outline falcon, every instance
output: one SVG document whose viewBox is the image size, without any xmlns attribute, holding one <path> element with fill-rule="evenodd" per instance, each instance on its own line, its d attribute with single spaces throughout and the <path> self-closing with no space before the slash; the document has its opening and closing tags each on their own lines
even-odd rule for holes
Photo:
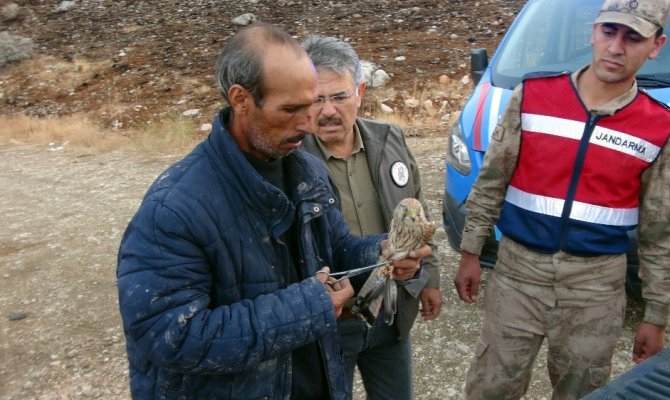
<svg viewBox="0 0 670 400">
<path fill-rule="evenodd" d="M 399 202 L 394 211 L 388 236 L 388 247 L 383 252 L 380 261 L 386 261 L 385 265 L 380 266 L 371 272 L 369 277 L 359 292 L 351 309 L 352 313 L 364 320 L 370 325 L 375 321 L 383 303 L 384 307 L 384 322 L 388 325 L 392 325 L 396 311 L 397 291 L 397 283 L 392 279 L 393 267 L 391 261 L 405 259 L 411 251 L 422 247 L 428 243 L 433 236 L 436 228 L 435 223 L 427 220 L 421 203 L 416 198 L 405 198 Z"/>
</svg>

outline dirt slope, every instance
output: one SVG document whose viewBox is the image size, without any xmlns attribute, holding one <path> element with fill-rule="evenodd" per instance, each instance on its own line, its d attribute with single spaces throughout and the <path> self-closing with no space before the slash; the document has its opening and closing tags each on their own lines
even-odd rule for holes
<svg viewBox="0 0 670 400">
<path fill-rule="evenodd" d="M 130 127 L 195 108 L 202 109 L 198 122 L 207 122 L 222 103 L 212 79 L 216 57 L 228 38 L 240 28 L 231 21 L 242 14 L 253 13 L 258 20 L 280 25 L 300 39 L 309 34 L 334 35 L 350 41 L 363 59 L 373 62 L 393 76 L 389 86 L 397 91 L 388 102 L 391 106 L 401 103 L 403 96 L 416 95 L 437 83 L 438 77 L 443 74 L 457 81 L 468 73 L 470 48 L 475 47 L 493 48 L 524 1 L 519 0 L 445 1 L 395 0 L 365 1 L 325 1 L 248 0 L 232 1 L 196 0 L 187 1 L 81 0 L 66 12 L 55 12 L 58 1 L 20 2 L 16 18 L 0 22 L 0 31 L 33 39 L 35 46 L 35 57 L 29 61 L 0 69 L 0 114 L 20 112 L 38 116 L 84 112 L 108 126 Z M 0 8 L 12 2 L 0 0 Z"/>
</svg>

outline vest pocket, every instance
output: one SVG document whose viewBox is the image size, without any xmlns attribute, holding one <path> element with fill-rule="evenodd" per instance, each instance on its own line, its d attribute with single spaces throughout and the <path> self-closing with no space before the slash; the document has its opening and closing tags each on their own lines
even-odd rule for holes
<svg viewBox="0 0 670 400">
<path fill-rule="evenodd" d="M 479 338 L 478 339 L 475 346 L 475 355 L 478 359 L 479 358 L 485 353 L 489 346 L 483 339 Z"/>
</svg>

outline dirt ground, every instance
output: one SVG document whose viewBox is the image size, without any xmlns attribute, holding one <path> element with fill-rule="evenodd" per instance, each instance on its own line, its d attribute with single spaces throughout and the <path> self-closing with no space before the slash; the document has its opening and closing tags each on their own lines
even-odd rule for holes
<svg viewBox="0 0 670 400">
<path fill-rule="evenodd" d="M 40 147 L 14 147 L 0 149 L 0 185 L 3 189 L 0 205 L 4 228 L 0 232 L 0 399 L 129 399 L 126 360 L 115 285 L 116 251 L 123 231 L 149 184 L 177 155 L 153 157 L 127 151 L 82 156 Z M 413 345 L 414 384 L 416 399 L 461 399 L 464 376 L 481 323 L 482 313 L 481 300 L 476 306 L 468 306 L 458 300 L 452 283 L 457 263 L 457 255 L 448 247 L 445 234 L 440 226 L 436 235 L 443 262 L 442 272 L 443 310 L 439 319 L 431 322 L 417 321 L 412 335 Z M 420 163 L 431 214 L 437 219 L 440 215 L 446 139 L 442 137 L 412 137 L 408 139 Z M 633 331 L 640 318 L 641 303 L 630 303 L 625 331 L 618 344 L 614 362 L 614 374 L 619 374 L 633 365 L 630 359 Z M 526 399 L 550 399 L 550 393 L 545 361 L 541 355 Z M 364 399 L 361 384 L 357 383 L 356 399 Z"/>
<path fill-rule="evenodd" d="M 395 91 L 384 101 L 400 109 L 404 99 L 428 91 L 442 74 L 457 82 L 467 73 L 471 47 L 493 48 L 524 0 L 374 1 L 275 1 L 243 0 L 235 2 L 198 1 L 80 0 L 72 11 L 54 13 L 57 2 L 17 1 L 20 10 L 14 19 L 0 21 L 0 29 L 35 40 L 35 58 L 0 69 L 0 117 L 18 113 L 37 117 L 82 114 L 106 127 L 133 127 L 193 108 L 201 109 L 195 123 L 207 123 L 222 103 L 211 82 L 215 56 L 236 26 L 230 21 L 241 13 L 254 12 L 260 20 L 280 24 L 300 38 L 309 33 L 336 35 L 350 40 L 363 58 L 377 63 L 393 76 L 390 85 Z M 116 254 L 121 235 L 151 181 L 181 154 L 153 156 L 127 150 L 99 153 L 23 144 L 0 147 L 0 214 L 3 224 L 0 233 L 0 399 L 129 399 L 127 369 L 115 284 Z M 465 373 L 481 323 L 482 307 L 462 304 L 457 298 L 452 282 L 457 260 L 440 225 L 436 236 L 444 262 L 442 267 L 443 311 L 438 321 L 417 321 L 412 335 L 415 399 L 460 399 Z M 418 160 L 433 219 L 440 221 L 448 125 L 435 125 L 408 139 Z M 641 318 L 642 304 L 629 303 L 625 332 L 618 344 L 614 362 L 615 376 L 631 367 L 632 331 Z M 539 358 L 527 399 L 550 399 L 544 357 Z M 446 100 L 456 108 L 469 93 L 466 85 L 459 91 L 435 94 L 436 100 Z M 377 102 L 382 93 L 371 90 L 365 94 Z M 365 398 L 357 382 L 356 399 Z M 0 0 L 0 8 L 11 2 Z"/>
</svg>

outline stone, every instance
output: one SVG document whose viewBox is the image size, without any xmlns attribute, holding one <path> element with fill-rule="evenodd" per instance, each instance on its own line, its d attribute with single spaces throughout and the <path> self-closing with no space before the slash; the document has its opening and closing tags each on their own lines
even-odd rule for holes
<svg viewBox="0 0 670 400">
<path fill-rule="evenodd" d="M 384 70 L 380 69 L 376 70 L 372 76 L 372 87 L 381 87 L 383 86 L 390 81 L 390 76 Z"/>
<path fill-rule="evenodd" d="M 61 13 L 66 12 L 70 10 L 76 6 L 76 1 L 61 1 L 59 5 L 55 8 L 55 13 Z"/>
<path fill-rule="evenodd" d="M 182 116 L 189 117 L 196 116 L 200 114 L 200 109 L 191 109 L 184 111 L 182 114 Z"/>
<path fill-rule="evenodd" d="M 16 20 L 19 14 L 19 5 L 13 2 L 11 2 L 6 4 L 0 8 L 0 14 L 2 21 L 6 22 L 10 22 Z"/>
<path fill-rule="evenodd" d="M 7 319 L 10 321 L 16 321 L 21 320 L 27 318 L 28 315 L 26 313 L 18 312 L 13 312 L 7 315 Z"/>
<path fill-rule="evenodd" d="M 372 76 L 375 70 L 377 70 L 377 66 L 373 63 L 369 61 L 363 60 L 361 60 L 361 67 L 363 75 L 363 78 L 367 85 L 372 86 Z"/>
<path fill-rule="evenodd" d="M 411 108 L 416 108 L 418 107 L 420 103 L 418 99 L 414 98 L 409 98 L 404 101 L 405 106 Z"/>
<path fill-rule="evenodd" d="M 237 25 L 244 26 L 246 26 L 258 20 L 257 19 L 254 13 L 245 13 L 233 19 L 232 22 Z"/>
<path fill-rule="evenodd" d="M 394 109 L 387 105 L 383 103 L 382 102 L 381 107 L 380 105 L 382 113 L 386 114 L 390 114 L 394 113 Z"/>
</svg>

